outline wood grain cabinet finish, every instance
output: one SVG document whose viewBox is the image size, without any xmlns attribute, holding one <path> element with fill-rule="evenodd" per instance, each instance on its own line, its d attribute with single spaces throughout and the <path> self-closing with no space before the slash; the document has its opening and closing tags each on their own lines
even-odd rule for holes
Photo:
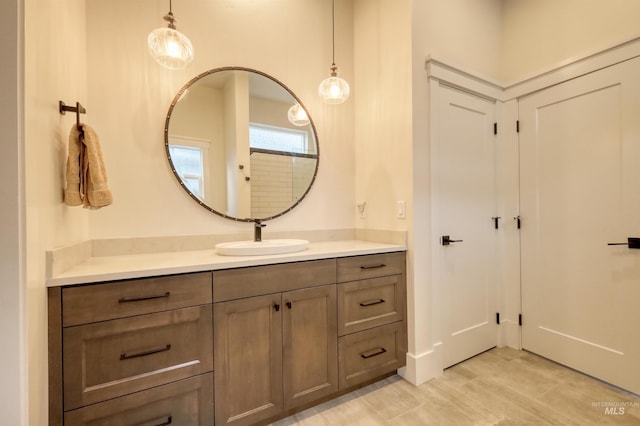
<svg viewBox="0 0 640 426">
<path fill-rule="evenodd" d="M 291 410 L 332 394 L 338 390 L 338 369 L 337 356 L 336 285 L 328 285 L 283 293 L 284 310 L 283 315 L 283 386 L 285 410 Z"/>
<path fill-rule="evenodd" d="M 216 425 L 248 425 L 275 416 L 283 410 L 282 375 L 282 303 L 280 294 L 273 294 L 214 304 L 214 345 Z"/>
<path fill-rule="evenodd" d="M 156 277 L 99 284 L 70 287 L 65 287 L 62 292 L 63 316 L 63 327 L 132 316 L 211 303 L 212 299 L 212 272 L 207 272 L 188 274 Z"/>
<path fill-rule="evenodd" d="M 337 279 L 338 283 L 392 275 L 404 275 L 406 270 L 405 261 L 405 252 L 395 252 L 393 253 L 388 253 L 358 256 L 341 258 L 337 259 Z"/>
<path fill-rule="evenodd" d="M 207 272 L 75 286 L 49 288 L 49 371 L 50 425 L 112 425 L 211 424 L 213 417 L 213 334 L 212 272 Z"/>
<path fill-rule="evenodd" d="M 130 395 L 109 400 L 65 413 L 64 418 L 64 425 L 81 426 L 123 426 L 127 425 L 146 426 L 176 425 L 211 426 L 214 422 L 213 383 L 213 373 L 208 373 L 157 387 Z"/>
<path fill-rule="evenodd" d="M 405 291 L 403 279 L 404 275 L 392 275 L 383 277 L 349 282 L 340 284 L 338 288 L 338 314 L 339 334 L 344 335 L 381 325 L 403 320 L 405 316 Z"/>
<path fill-rule="evenodd" d="M 397 252 L 241 268 L 48 289 L 50 426 L 77 425 L 219 425 L 246 425 L 265 424 L 390 374 L 406 363 L 406 297 L 405 252 Z"/>
<path fill-rule="evenodd" d="M 341 337 L 339 341 L 340 365 L 340 389 L 347 389 L 361 383 L 367 382 L 406 365 L 406 332 L 404 322 L 400 321 L 387 325 L 378 327 Z"/>
<path fill-rule="evenodd" d="M 146 389 L 150 387 L 208 372 L 213 370 L 212 345 L 212 305 L 201 306 L 168 311 L 65 328 L 63 332 L 64 393 L 65 411 Z"/>
<path fill-rule="evenodd" d="M 396 370 L 406 364 L 407 339 L 406 324 L 406 279 L 405 252 L 381 254 L 343 258 L 337 260 L 338 293 L 339 367 L 339 388 L 344 391 Z"/>
<path fill-rule="evenodd" d="M 216 425 L 251 425 L 281 416 L 284 412 L 315 401 L 335 393 L 338 389 L 336 304 L 336 284 L 215 303 L 215 361 Z"/>
</svg>

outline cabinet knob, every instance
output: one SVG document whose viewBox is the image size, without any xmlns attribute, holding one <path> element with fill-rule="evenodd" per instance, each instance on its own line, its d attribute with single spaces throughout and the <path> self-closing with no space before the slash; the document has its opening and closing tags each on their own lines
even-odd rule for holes
<svg viewBox="0 0 640 426">
<path fill-rule="evenodd" d="M 274 306 L 273 306 L 275 311 L 278 312 L 280 309 L 280 305 L 278 304 L 274 304 Z"/>
<path fill-rule="evenodd" d="M 292 304 L 289 300 L 288 302 L 287 300 L 286 305 L 288 309 L 292 309 Z"/>
</svg>

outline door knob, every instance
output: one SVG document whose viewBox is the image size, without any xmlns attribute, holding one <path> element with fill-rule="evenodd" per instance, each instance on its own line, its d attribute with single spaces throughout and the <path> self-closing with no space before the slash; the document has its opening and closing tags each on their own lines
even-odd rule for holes
<svg viewBox="0 0 640 426">
<path fill-rule="evenodd" d="M 627 242 L 625 243 L 609 243 L 607 244 L 611 246 L 616 245 L 626 245 L 631 249 L 640 249 L 640 238 L 636 237 L 629 237 Z"/>
<path fill-rule="evenodd" d="M 444 246 L 449 245 L 452 243 L 459 242 L 463 242 L 463 240 L 453 240 L 449 235 L 445 235 L 441 237 L 441 244 Z"/>
</svg>

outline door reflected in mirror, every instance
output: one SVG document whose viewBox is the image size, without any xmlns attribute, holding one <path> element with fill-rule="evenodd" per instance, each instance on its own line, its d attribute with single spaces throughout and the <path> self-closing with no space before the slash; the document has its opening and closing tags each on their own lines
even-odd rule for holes
<svg viewBox="0 0 640 426">
<path fill-rule="evenodd" d="M 279 81 L 259 71 L 236 67 L 228 67 L 208 71 L 194 78 L 179 91 L 170 107 L 165 126 L 165 147 L 172 170 L 181 185 L 200 205 L 217 214 L 234 220 L 251 221 L 257 219 L 265 220 L 279 216 L 294 208 L 306 195 L 314 182 L 318 167 L 319 153 L 317 138 L 313 121 L 296 96 Z M 289 110 L 298 103 L 308 116 L 308 124 L 289 120 Z"/>
</svg>

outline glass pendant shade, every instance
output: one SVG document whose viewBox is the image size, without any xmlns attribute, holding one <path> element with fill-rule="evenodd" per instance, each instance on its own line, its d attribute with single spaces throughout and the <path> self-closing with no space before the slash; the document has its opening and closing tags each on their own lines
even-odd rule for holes
<svg viewBox="0 0 640 426">
<path fill-rule="evenodd" d="M 167 68 L 175 70 L 185 68 L 193 59 L 193 48 L 191 42 L 186 36 L 175 29 L 167 27 L 168 28 L 158 28 L 152 31 L 148 37 L 148 46 L 151 56 L 161 65 Z"/>
<path fill-rule="evenodd" d="M 334 65 L 331 69 L 331 76 L 321 82 L 318 89 L 319 95 L 327 104 L 340 104 L 344 102 L 348 99 L 350 92 L 349 84 L 343 79 L 337 76 L 336 69 Z"/>
<path fill-rule="evenodd" d="M 172 12 L 172 2 L 169 0 L 169 12 L 162 18 L 168 23 L 167 28 L 158 28 L 152 31 L 148 37 L 148 48 L 151 55 L 159 64 L 169 69 L 175 70 L 185 68 L 193 59 L 194 53 L 191 41 L 183 34 L 176 30 L 176 19 Z"/>
<path fill-rule="evenodd" d="M 288 109 L 288 119 L 290 123 L 296 126 L 304 126 L 309 125 L 310 121 L 305 110 L 304 110 L 300 104 L 296 103 Z"/>
<path fill-rule="evenodd" d="M 349 84 L 343 79 L 337 76 L 337 71 L 338 69 L 335 63 L 335 0 L 332 0 L 332 64 L 330 68 L 330 77 L 327 78 L 320 83 L 318 90 L 319 95 L 326 104 L 340 104 L 344 102 L 348 99 L 350 92 Z"/>
</svg>

